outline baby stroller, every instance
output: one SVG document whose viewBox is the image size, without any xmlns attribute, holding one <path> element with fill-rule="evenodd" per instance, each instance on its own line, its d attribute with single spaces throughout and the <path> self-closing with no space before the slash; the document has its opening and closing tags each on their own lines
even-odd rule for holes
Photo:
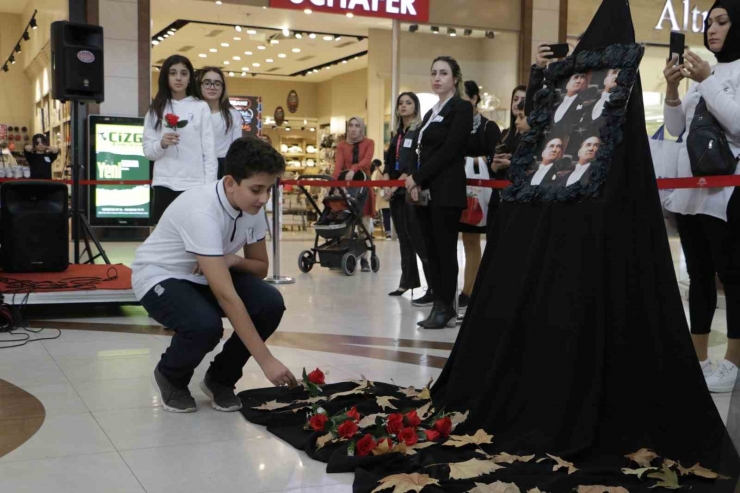
<svg viewBox="0 0 740 493">
<path fill-rule="evenodd" d="M 311 250 L 305 250 L 299 255 L 298 264 L 300 270 L 305 273 L 309 273 L 317 262 L 330 269 L 340 269 L 348 276 L 354 275 L 357 270 L 358 261 L 367 251 L 371 251 L 370 266 L 372 271 L 377 273 L 380 268 L 380 261 L 376 253 L 373 239 L 362 220 L 362 211 L 368 195 L 368 187 L 348 188 L 349 189 L 332 187 L 323 201 L 323 211 L 304 186 L 299 187 L 318 215 L 318 220 L 313 226 L 316 233 L 315 244 Z M 303 175 L 301 180 L 333 180 L 332 176 L 322 175 Z M 354 180 L 365 180 L 365 173 L 359 172 L 355 174 Z M 339 176 L 339 180 L 345 180 L 346 171 Z M 326 240 L 319 245 L 321 239 Z"/>
</svg>

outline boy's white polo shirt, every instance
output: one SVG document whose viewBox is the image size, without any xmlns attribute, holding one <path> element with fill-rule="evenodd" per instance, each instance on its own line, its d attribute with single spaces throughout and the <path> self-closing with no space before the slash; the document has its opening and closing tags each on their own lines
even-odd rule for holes
<svg viewBox="0 0 740 493">
<path fill-rule="evenodd" d="M 151 236 L 137 249 L 132 267 L 132 283 L 136 297 L 139 301 L 158 283 L 167 279 L 180 279 L 203 285 L 208 285 L 205 276 L 192 273 L 197 262 L 196 255 L 207 256 L 222 256 L 239 252 L 243 246 L 265 240 L 267 224 L 263 210 L 256 215 L 250 215 L 234 208 L 226 197 L 222 180 L 193 188 L 182 193 L 166 210 Z"/>
</svg>

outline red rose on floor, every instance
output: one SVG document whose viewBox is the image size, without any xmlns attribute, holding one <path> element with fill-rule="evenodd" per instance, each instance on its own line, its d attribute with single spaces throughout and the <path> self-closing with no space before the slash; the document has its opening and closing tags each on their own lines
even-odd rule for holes
<svg viewBox="0 0 740 493">
<path fill-rule="evenodd" d="M 360 419 L 360 414 L 357 410 L 357 408 L 353 406 L 351 410 L 347 412 L 347 416 L 355 421 L 359 421 Z"/>
<path fill-rule="evenodd" d="M 415 429 L 408 427 L 402 429 L 398 435 L 399 442 L 404 443 L 408 446 L 415 445 L 418 441 L 418 437 Z"/>
<path fill-rule="evenodd" d="M 350 419 L 344 422 L 343 424 L 339 426 L 337 431 L 342 438 L 350 438 L 356 434 L 358 430 L 358 427 L 356 423 Z"/>
<path fill-rule="evenodd" d="M 416 409 L 406 414 L 404 421 L 406 425 L 413 428 L 417 428 L 421 423 L 421 419 L 418 417 Z"/>
<path fill-rule="evenodd" d="M 439 432 L 435 430 L 424 430 L 424 432 L 428 441 L 434 441 L 438 440 L 441 436 Z"/>
<path fill-rule="evenodd" d="M 167 114 L 166 116 L 165 114 L 165 119 L 169 127 L 174 128 L 178 123 L 180 118 L 176 115 L 172 114 Z"/>
<path fill-rule="evenodd" d="M 386 428 L 389 434 L 397 435 L 403 427 L 403 415 L 400 413 L 395 413 L 388 416 L 387 424 Z"/>
<path fill-rule="evenodd" d="M 363 438 L 358 441 L 356 445 L 357 455 L 360 456 L 367 456 L 377 447 L 378 443 L 374 439 L 372 435 L 366 434 Z"/>
<path fill-rule="evenodd" d="M 309 424 L 313 430 L 318 431 L 324 431 L 325 423 L 330 419 L 326 415 L 320 414 L 316 414 L 309 419 Z"/>
<path fill-rule="evenodd" d="M 446 417 L 436 421 L 434 425 L 434 429 L 440 433 L 443 437 L 447 437 L 451 434 L 452 428 L 452 423 L 450 417 Z"/>
<path fill-rule="evenodd" d="M 309 382 L 318 385 L 325 385 L 325 375 L 320 369 L 316 368 L 315 370 L 307 375 Z"/>
</svg>

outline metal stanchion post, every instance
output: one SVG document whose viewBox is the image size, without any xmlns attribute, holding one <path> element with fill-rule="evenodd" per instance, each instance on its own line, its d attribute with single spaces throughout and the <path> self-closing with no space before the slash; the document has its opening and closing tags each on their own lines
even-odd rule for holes
<svg viewBox="0 0 740 493">
<path fill-rule="evenodd" d="M 272 233 L 273 249 L 273 276 L 265 279 L 267 283 L 279 285 L 290 284 L 295 284 L 295 279 L 288 277 L 284 277 L 280 275 L 280 249 L 281 227 L 280 221 L 281 213 L 281 188 L 279 177 L 276 182 L 272 197 L 273 211 L 273 229 Z"/>
</svg>

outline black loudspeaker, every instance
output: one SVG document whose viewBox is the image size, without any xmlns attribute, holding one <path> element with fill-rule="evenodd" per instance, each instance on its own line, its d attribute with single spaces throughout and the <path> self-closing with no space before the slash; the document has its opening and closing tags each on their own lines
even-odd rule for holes
<svg viewBox="0 0 740 493">
<path fill-rule="evenodd" d="M 0 188 L 2 242 L 0 254 L 0 265 L 5 272 L 60 272 L 66 270 L 69 264 L 68 203 L 68 187 L 61 183 L 34 181 L 14 181 L 3 183 Z"/>
<path fill-rule="evenodd" d="M 99 26 L 73 23 L 66 21 L 55 21 L 51 25 L 52 98 L 63 101 L 86 101 L 100 103 L 104 101 L 104 45 L 103 28 Z"/>
</svg>

